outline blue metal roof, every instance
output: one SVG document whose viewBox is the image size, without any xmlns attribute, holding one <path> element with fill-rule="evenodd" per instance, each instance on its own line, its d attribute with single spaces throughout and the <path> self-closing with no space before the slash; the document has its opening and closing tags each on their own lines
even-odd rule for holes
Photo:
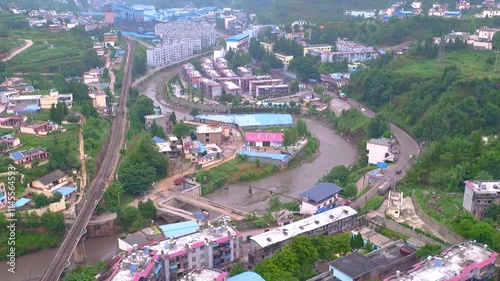
<svg viewBox="0 0 500 281">
<path fill-rule="evenodd" d="M 61 188 L 60 188 L 54 191 L 53 193 L 56 192 L 60 193 L 63 197 L 64 196 L 68 195 L 76 191 L 78 189 L 74 187 L 63 187 Z"/>
<path fill-rule="evenodd" d="M 284 154 L 270 153 L 262 152 L 244 151 L 240 151 L 239 150 L 238 155 L 246 155 L 250 157 L 257 157 L 268 158 L 276 160 L 280 160 L 282 161 L 288 156 Z"/>
<path fill-rule="evenodd" d="M 151 139 L 156 143 L 164 143 L 167 142 L 163 139 L 159 137 L 155 136 Z"/>
<path fill-rule="evenodd" d="M 333 183 L 323 182 L 299 194 L 299 196 L 308 198 L 308 199 L 313 201 L 317 203 L 319 203 L 332 196 L 338 193 L 342 190 L 342 188 Z"/>
<path fill-rule="evenodd" d="M 262 126 L 293 126 L 293 122 L 291 114 L 268 114 L 264 113 L 262 114 L 237 114 L 215 115 L 211 115 L 203 114 L 194 116 L 196 119 L 200 119 L 212 121 L 217 121 L 230 124 L 236 124 L 241 127 Z"/>
<path fill-rule="evenodd" d="M 234 276 L 228 279 L 227 281 L 265 281 L 260 275 L 254 272 L 252 272 L 248 271 Z"/>
<path fill-rule="evenodd" d="M 228 42 L 237 42 L 241 40 L 249 37 L 250 36 L 246 33 L 242 33 L 228 38 L 225 40 Z"/>
<path fill-rule="evenodd" d="M 1 135 L 0 139 L 5 139 L 14 137 L 13 136 L 13 134 L 6 134 L 2 136 Z"/>
<path fill-rule="evenodd" d="M 172 223 L 174 224 L 161 225 L 159 226 L 161 230 L 165 237 L 169 238 L 171 237 L 175 238 L 184 236 L 192 233 L 198 231 L 199 227 L 198 223 L 194 221 L 184 221 L 186 222 Z"/>
<path fill-rule="evenodd" d="M 10 153 L 10 156 L 14 161 L 18 161 L 23 159 L 24 157 L 24 155 L 20 152 L 12 152 L 14 153 Z"/>
<path fill-rule="evenodd" d="M 461 11 L 446 11 L 445 14 L 445 16 L 459 16 L 461 15 Z"/>
<path fill-rule="evenodd" d="M 25 109 L 25 111 L 38 111 L 42 108 L 40 106 L 32 105 L 27 105 Z"/>
<path fill-rule="evenodd" d="M 15 204 L 14 206 L 17 207 L 15 208 L 21 207 L 25 205 L 31 201 L 32 200 L 23 197 L 23 198 L 18 199 Z"/>
</svg>

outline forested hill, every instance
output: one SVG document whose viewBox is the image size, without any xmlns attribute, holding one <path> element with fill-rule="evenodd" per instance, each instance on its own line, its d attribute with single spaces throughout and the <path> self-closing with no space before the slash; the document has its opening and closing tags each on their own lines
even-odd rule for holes
<svg viewBox="0 0 500 281">
<path fill-rule="evenodd" d="M 62 11 L 79 11 L 84 10 L 88 8 L 88 4 L 87 0 L 41 0 L 0 0 L 0 5 L 3 9 L 7 9 L 9 4 L 14 3 L 18 9 L 28 10 L 27 11 L 40 9 Z"/>
<path fill-rule="evenodd" d="M 415 191 L 421 206 L 428 214 L 466 238 L 480 241 L 500 251 L 500 232 L 494 229 L 500 225 L 500 208 L 493 208 L 487 212 L 487 218 L 480 222 L 473 219 L 470 213 L 464 212 L 462 207 L 464 180 L 500 180 L 500 139 L 495 137 L 500 135 L 500 69 L 495 70 L 495 53 L 491 51 L 474 51 L 460 45 L 447 46 L 442 61 L 438 60 L 438 48 L 421 41 L 419 46 L 415 47 L 405 56 L 392 59 L 389 55 L 384 59 L 372 62 L 371 67 L 352 77 L 347 93 L 379 112 L 383 116 L 404 128 L 416 138 L 427 144 L 422 155 L 417 159 L 404 180 L 398 187 L 408 194 Z"/>
</svg>

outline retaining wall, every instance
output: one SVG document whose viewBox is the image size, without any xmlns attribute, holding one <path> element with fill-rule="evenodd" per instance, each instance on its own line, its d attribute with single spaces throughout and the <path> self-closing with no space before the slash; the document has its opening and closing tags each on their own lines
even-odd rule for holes
<svg viewBox="0 0 500 281">
<path fill-rule="evenodd" d="M 445 240 L 449 241 L 454 244 L 458 244 L 464 242 L 465 240 L 464 238 L 449 229 L 436 221 L 428 215 L 421 209 L 418 201 L 416 197 L 415 192 L 412 192 L 411 197 L 412 202 L 414 206 L 416 214 L 432 229 L 441 235 Z"/>
<path fill-rule="evenodd" d="M 425 235 L 403 226 L 398 223 L 394 221 L 389 219 L 385 219 L 385 227 L 396 232 L 401 233 L 407 236 L 415 238 L 425 243 L 438 245 L 444 248 L 448 246 L 444 244 L 429 237 Z"/>
</svg>

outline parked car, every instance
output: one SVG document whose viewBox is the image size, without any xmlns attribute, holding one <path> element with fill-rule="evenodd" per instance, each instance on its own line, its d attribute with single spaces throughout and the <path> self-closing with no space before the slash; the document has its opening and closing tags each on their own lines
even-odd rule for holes
<svg viewBox="0 0 500 281">
<path fill-rule="evenodd" d="M 182 177 L 175 179 L 174 182 L 175 185 L 179 185 L 184 183 L 186 181 L 184 177 Z"/>
</svg>

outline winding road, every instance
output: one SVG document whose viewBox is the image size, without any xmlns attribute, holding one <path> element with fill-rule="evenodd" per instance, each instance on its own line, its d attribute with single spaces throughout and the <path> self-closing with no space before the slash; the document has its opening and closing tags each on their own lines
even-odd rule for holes
<svg viewBox="0 0 500 281">
<path fill-rule="evenodd" d="M 2 58 L 2 62 L 6 62 L 10 60 L 15 57 L 15 56 L 19 54 L 33 45 L 33 41 L 31 40 L 25 40 L 26 42 L 24 45 L 16 49 L 7 57 L 3 59 Z"/>
</svg>

